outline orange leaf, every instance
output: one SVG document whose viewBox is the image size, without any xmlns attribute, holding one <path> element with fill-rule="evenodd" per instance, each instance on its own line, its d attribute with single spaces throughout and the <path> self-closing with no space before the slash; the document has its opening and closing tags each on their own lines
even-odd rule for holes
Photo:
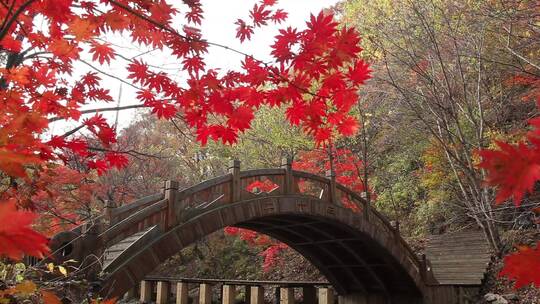
<svg viewBox="0 0 540 304">
<path fill-rule="evenodd" d="M 7 174 L 11 176 L 18 177 L 26 177 L 26 173 L 24 169 L 24 165 L 29 164 L 35 164 L 40 162 L 41 160 L 34 156 L 18 153 L 3 149 L 0 149 L 0 170 Z"/>
<path fill-rule="evenodd" d="M 17 210 L 14 199 L 6 202 L 0 202 L 0 255 L 6 255 L 10 258 L 16 260 L 20 260 L 24 254 L 41 257 L 50 250 L 47 245 L 47 238 L 34 230 L 30 226 L 32 221 L 38 216 L 32 212 L 20 211 Z"/>
<path fill-rule="evenodd" d="M 42 291 L 42 297 L 44 304 L 60 304 L 62 303 L 58 297 L 53 293 L 48 291 Z"/>
<path fill-rule="evenodd" d="M 84 41 L 90 38 L 94 35 L 93 33 L 97 26 L 87 19 L 76 18 L 70 23 L 69 28 L 69 30 L 75 37 L 78 41 Z"/>
</svg>

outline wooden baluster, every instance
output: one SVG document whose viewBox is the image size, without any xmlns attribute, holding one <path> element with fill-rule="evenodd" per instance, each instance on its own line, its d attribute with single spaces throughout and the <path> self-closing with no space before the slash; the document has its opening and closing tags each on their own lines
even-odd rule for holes
<svg viewBox="0 0 540 304">
<path fill-rule="evenodd" d="M 363 214 L 366 221 L 370 221 L 369 220 L 371 209 L 370 203 L 369 203 L 367 198 L 368 194 L 367 192 L 361 192 L 360 195 L 363 200 L 364 204 L 363 205 L 364 209 L 363 210 Z"/>
<path fill-rule="evenodd" d="M 114 202 L 110 201 L 107 201 L 105 208 L 105 217 L 109 223 L 109 225 L 112 225 L 116 223 L 117 221 L 117 219 L 113 217 L 114 209 L 117 207 Z"/>
<path fill-rule="evenodd" d="M 321 304 L 334 304 L 334 293 L 332 289 L 330 288 L 319 288 L 318 291 L 318 303 Z"/>
<path fill-rule="evenodd" d="M 336 178 L 336 176 L 334 170 L 328 170 L 326 173 L 326 177 L 330 179 L 329 188 L 329 199 L 330 203 L 335 204 L 339 204 L 337 197 Z"/>
<path fill-rule="evenodd" d="M 212 286 L 210 285 L 211 284 L 201 283 L 199 287 L 199 304 L 212 304 Z"/>
<path fill-rule="evenodd" d="M 235 303 L 236 293 L 236 286 L 234 285 L 223 285 L 222 288 L 222 303 L 225 304 L 233 304 Z"/>
<path fill-rule="evenodd" d="M 316 293 L 316 288 L 313 286 L 305 286 L 302 288 L 303 296 L 303 303 L 316 303 L 317 296 Z"/>
<path fill-rule="evenodd" d="M 157 289 L 156 304 L 167 304 L 169 299 L 169 282 L 161 281 L 160 280 L 157 284 Z"/>
<path fill-rule="evenodd" d="M 282 159 L 282 163 L 281 167 L 286 170 L 285 171 L 284 182 L 284 186 L 282 190 L 284 194 L 292 194 L 294 190 L 293 187 L 292 163 L 292 158 L 288 157 Z"/>
<path fill-rule="evenodd" d="M 246 286 L 246 290 L 250 289 L 250 295 L 249 302 L 247 303 L 254 304 L 264 304 L 264 287 L 260 286 L 250 286 L 252 287 Z"/>
<path fill-rule="evenodd" d="M 295 303 L 294 292 L 294 288 L 284 287 L 283 286 L 280 290 L 280 304 L 293 304 Z"/>
<path fill-rule="evenodd" d="M 229 169 L 229 173 L 233 174 L 232 175 L 231 188 L 231 202 L 235 202 L 240 201 L 241 197 L 241 193 L 242 189 L 241 190 L 240 175 L 240 166 L 241 164 L 239 160 L 232 160 Z"/>
<path fill-rule="evenodd" d="M 165 231 L 175 226 L 177 223 L 175 204 L 179 187 L 179 182 L 169 180 L 165 182 L 165 197 L 167 200 L 167 209 L 165 221 L 165 226 L 166 230 Z"/>
<path fill-rule="evenodd" d="M 140 302 L 143 303 L 150 303 L 152 298 L 153 286 L 153 282 L 149 281 L 141 281 L 140 286 Z"/>
<path fill-rule="evenodd" d="M 188 304 L 188 283 L 184 282 L 177 282 L 176 289 L 176 304 Z"/>
</svg>

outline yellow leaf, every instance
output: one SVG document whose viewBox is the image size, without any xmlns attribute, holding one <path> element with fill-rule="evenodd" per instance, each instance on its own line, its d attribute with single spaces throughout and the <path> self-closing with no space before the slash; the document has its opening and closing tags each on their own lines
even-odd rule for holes
<svg viewBox="0 0 540 304">
<path fill-rule="evenodd" d="M 62 303 L 58 297 L 53 293 L 48 291 L 42 291 L 42 297 L 44 304 L 60 304 Z"/>
<path fill-rule="evenodd" d="M 24 296 L 28 296 L 33 294 L 37 289 L 36 284 L 31 281 L 27 280 L 20 283 L 15 286 L 15 292 Z"/>
<path fill-rule="evenodd" d="M 48 262 L 47 267 L 49 271 L 49 272 L 53 272 L 54 270 L 54 265 L 53 263 L 49 263 Z"/>
<path fill-rule="evenodd" d="M 63 274 L 63 275 L 67 277 L 67 272 L 66 268 L 62 266 L 58 266 L 58 268 L 59 272 Z"/>
</svg>

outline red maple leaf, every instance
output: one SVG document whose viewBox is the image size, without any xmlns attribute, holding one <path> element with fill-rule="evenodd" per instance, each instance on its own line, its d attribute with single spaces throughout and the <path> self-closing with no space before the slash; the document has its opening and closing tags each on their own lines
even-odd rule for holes
<svg viewBox="0 0 540 304">
<path fill-rule="evenodd" d="M 169 119 L 173 118 L 176 114 L 177 112 L 177 108 L 173 105 L 169 103 L 165 102 L 159 102 L 157 101 L 150 104 L 149 104 L 152 108 L 152 113 L 154 113 L 159 117 L 157 118 Z"/>
<path fill-rule="evenodd" d="M 483 150 L 479 151 L 482 161 L 478 166 L 485 169 L 489 172 L 486 182 L 489 185 L 498 187 L 498 191 L 496 199 L 497 204 L 503 202 L 507 199 L 513 197 L 514 205 L 519 206 L 525 193 L 532 191 L 537 180 L 540 179 L 540 152 L 523 143 L 516 145 L 509 144 L 498 140 L 497 144 L 501 150 Z"/>
<path fill-rule="evenodd" d="M 338 123 L 338 130 L 342 135 L 347 136 L 351 136 L 357 133 L 357 132 L 359 128 L 358 122 L 354 117 L 348 116 L 344 118 Z"/>
<path fill-rule="evenodd" d="M 203 12 L 201 4 L 199 0 L 191 0 L 189 1 L 190 11 L 186 12 L 186 19 L 190 22 L 195 24 L 200 25 L 202 20 Z"/>
<path fill-rule="evenodd" d="M 122 169 L 128 166 L 129 161 L 127 157 L 120 153 L 112 152 L 107 152 L 105 156 L 106 161 L 109 163 L 109 167 L 114 167 L 118 169 Z"/>
<path fill-rule="evenodd" d="M 9 51 L 16 53 L 19 53 L 22 49 L 22 41 L 15 39 L 7 34 L 0 42 L 0 48 Z"/>
<path fill-rule="evenodd" d="M 277 9 L 271 17 L 272 21 L 276 23 L 280 23 L 286 20 L 289 14 L 281 9 Z"/>
<path fill-rule="evenodd" d="M 102 175 L 108 170 L 109 167 L 107 161 L 99 159 L 97 160 L 90 160 L 87 164 L 88 168 L 91 169 L 95 169 L 100 177 Z"/>
<path fill-rule="evenodd" d="M 148 66 L 144 63 L 136 59 L 130 64 L 129 65 L 127 70 L 131 73 L 128 76 L 128 78 L 133 80 L 134 82 L 144 84 L 149 75 Z"/>
<path fill-rule="evenodd" d="M 253 26 L 249 25 L 248 25 L 243 21 L 244 20 L 238 19 L 235 24 L 238 25 L 236 37 L 240 39 L 241 42 L 244 42 L 246 39 L 249 40 L 251 39 L 251 35 L 254 33 Z"/>
<path fill-rule="evenodd" d="M 185 69 L 191 74 L 196 73 L 194 74 L 198 74 L 200 71 L 204 71 L 205 66 L 204 62 L 200 56 L 194 55 L 196 56 L 189 57 L 185 57 L 185 58 L 182 63 L 183 63 L 184 70 Z"/>
<path fill-rule="evenodd" d="M 270 10 L 266 10 L 266 5 L 261 5 L 255 4 L 251 11 L 250 10 L 250 15 L 253 21 L 254 26 L 259 27 L 260 27 L 267 24 L 267 20 L 269 19 L 271 12 Z"/>
<path fill-rule="evenodd" d="M 504 266 L 499 273 L 500 278 L 503 276 L 515 281 L 515 285 L 514 286 L 516 289 L 531 284 L 538 288 L 540 287 L 540 242 L 538 242 L 535 248 L 533 248 L 526 246 L 522 246 L 518 247 L 518 251 L 504 257 Z"/>
<path fill-rule="evenodd" d="M 253 110 L 247 107 L 242 106 L 235 109 L 230 116 L 228 121 L 228 125 L 232 128 L 236 129 L 240 131 L 243 131 L 250 128 L 251 122 L 252 121 L 254 117 Z"/>
<path fill-rule="evenodd" d="M 100 64 L 102 64 L 106 61 L 109 65 L 110 64 L 110 60 L 115 58 L 115 54 L 114 50 L 110 47 L 110 45 L 106 43 L 102 44 L 93 41 L 91 49 L 90 47 L 90 52 L 93 53 L 93 60 L 98 60 Z"/>
<path fill-rule="evenodd" d="M 271 53 L 273 57 L 275 57 L 278 62 L 283 62 L 291 59 L 295 56 L 291 50 L 292 45 L 296 44 L 300 36 L 296 29 L 289 27 L 285 30 L 281 29 L 276 37 L 275 43 L 272 46 L 272 51 Z"/>
<path fill-rule="evenodd" d="M 49 251 L 47 244 L 48 241 L 46 237 L 35 231 L 31 227 L 32 222 L 38 216 L 32 212 L 18 211 L 14 200 L 9 201 L 0 201 L 0 255 L 4 255 L 15 260 L 20 260 L 25 254 L 41 258 Z"/>
<path fill-rule="evenodd" d="M 350 67 L 349 68 L 347 76 L 353 83 L 356 86 L 366 83 L 364 82 L 372 77 L 370 76 L 371 71 L 368 64 L 363 61 L 359 60 L 355 61 L 354 65 Z"/>
</svg>

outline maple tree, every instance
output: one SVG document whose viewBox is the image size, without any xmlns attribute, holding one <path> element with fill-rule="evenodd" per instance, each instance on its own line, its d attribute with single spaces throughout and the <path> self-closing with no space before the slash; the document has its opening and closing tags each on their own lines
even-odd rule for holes
<svg viewBox="0 0 540 304">
<path fill-rule="evenodd" d="M 304 31 L 289 27 L 282 29 L 271 47 L 274 63 L 263 62 L 246 53 L 205 40 L 199 28 L 203 18 L 203 8 L 199 0 L 185 0 L 182 5 L 162 1 L 139 1 L 14 0 L 1 2 L 0 49 L 5 65 L 0 71 L 0 170 L 10 181 L 7 193 L 17 200 L 0 204 L 9 207 L 2 215 L 9 215 L 21 220 L 1 229 L 4 238 L 22 232 L 31 242 L 18 238 L 8 247 L 2 247 L 0 253 L 19 259 L 22 253 L 40 256 L 47 252 L 46 239 L 28 227 L 36 215 L 16 208 L 41 209 L 36 202 L 48 201 L 49 212 L 58 207 L 58 190 L 47 189 L 48 164 L 65 162 L 75 157 L 83 169 L 102 175 L 112 168 L 121 169 L 128 165 L 128 157 L 117 148 L 116 127 L 109 124 L 101 112 L 112 108 L 81 110 L 83 106 L 113 100 L 100 75 L 109 75 L 85 61 L 91 61 L 100 66 L 108 66 L 121 60 L 126 61 L 127 82 L 136 89 L 140 104 L 126 108 L 149 108 L 158 118 L 169 119 L 180 116 L 191 129 L 202 146 L 211 140 L 234 145 L 240 133 L 249 129 L 255 111 L 263 105 L 286 107 L 286 116 L 291 124 L 300 126 L 321 145 L 327 144 L 335 134 L 351 135 L 358 129 L 357 122 L 350 112 L 352 106 L 358 102 L 358 88 L 369 78 L 370 68 L 359 56 L 361 51 L 359 34 L 353 28 L 339 27 L 331 14 L 320 13 L 311 17 Z M 178 61 L 188 80 L 179 82 L 171 75 L 139 59 L 125 58 L 114 42 L 114 34 L 126 37 L 139 46 L 150 49 L 169 50 Z M 276 7 L 277 1 L 263 0 L 254 5 L 247 20 L 238 19 L 237 38 L 242 42 L 249 40 L 257 28 L 286 21 L 287 13 Z M 206 68 L 205 57 L 210 45 L 224 48 L 244 56 L 241 69 L 225 71 Z M 59 120 L 77 123 L 77 127 L 61 135 L 47 135 L 51 123 Z M 94 69 L 83 73 L 74 68 L 80 60 Z M 33 184 L 37 190 L 22 194 L 19 186 Z M 180 25 L 174 19 L 183 17 L 186 22 Z"/>
</svg>

